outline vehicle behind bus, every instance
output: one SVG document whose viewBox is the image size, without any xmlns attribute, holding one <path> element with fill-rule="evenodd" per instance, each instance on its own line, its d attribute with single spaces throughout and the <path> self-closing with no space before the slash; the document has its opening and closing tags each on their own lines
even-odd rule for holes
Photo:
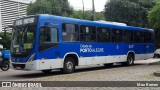
<svg viewBox="0 0 160 90">
<path fill-rule="evenodd" d="M 110 66 L 114 63 L 122 63 L 122 65 L 133 65 L 135 60 L 148 59 L 153 57 L 154 49 L 154 32 L 152 29 L 142 28 L 130 26 L 120 25 L 101 22 L 97 22 L 77 19 L 70 18 L 51 15 L 47 15 L 41 14 L 43 15 L 38 15 L 26 17 L 15 21 L 13 27 L 13 39 L 11 47 L 12 63 L 14 69 L 19 70 L 40 70 L 44 72 L 49 72 L 54 69 L 59 69 L 66 73 L 70 73 L 74 72 L 76 66 L 90 65 L 103 64 L 106 66 Z"/>
</svg>

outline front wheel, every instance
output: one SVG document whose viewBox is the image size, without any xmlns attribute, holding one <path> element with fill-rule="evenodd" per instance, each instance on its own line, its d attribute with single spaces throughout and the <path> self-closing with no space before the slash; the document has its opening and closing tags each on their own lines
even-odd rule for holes
<svg viewBox="0 0 160 90">
<path fill-rule="evenodd" d="M 127 57 L 127 62 L 122 62 L 122 65 L 125 66 L 129 66 L 134 65 L 134 55 L 133 54 L 129 54 Z"/>
<path fill-rule="evenodd" d="M 4 61 L 3 61 L 1 66 L 1 70 L 6 71 L 10 68 L 10 64 L 8 62 Z"/>
<path fill-rule="evenodd" d="M 75 63 L 74 58 L 70 57 L 67 57 L 64 61 L 63 69 L 61 69 L 62 72 L 66 74 L 69 74 L 74 72 L 75 70 Z"/>
</svg>

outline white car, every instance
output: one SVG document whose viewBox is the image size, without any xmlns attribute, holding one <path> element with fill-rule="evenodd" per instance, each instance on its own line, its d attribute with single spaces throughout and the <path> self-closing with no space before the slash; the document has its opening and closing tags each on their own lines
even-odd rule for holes
<svg viewBox="0 0 160 90">
<path fill-rule="evenodd" d="M 160 49 L 157 49 L 154 53 L 154 58 L 160 58 Z"/>
</svg>

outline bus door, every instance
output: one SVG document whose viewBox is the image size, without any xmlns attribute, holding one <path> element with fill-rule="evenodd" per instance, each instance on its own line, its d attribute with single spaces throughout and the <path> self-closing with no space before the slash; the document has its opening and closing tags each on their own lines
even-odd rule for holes
<svg viewBox="0 0 160 90">
<path fill-rule="evenodd" d="M 58 52 L 59 52 L 58 48 L 59 44 L 58 35 L 59 37 L 58 32 L 58 24 L 50 23 L 48 25 L 40 27 L 39 45 L 38 49 L 39 53 L 39 58 L 41 59 L 40 68 L 41 69 L 47 69 L 51 68 L 49 69 L 60 67 L 61 65 L 61 61 L 59 60 L 56 65 L 52 63 L 55 62 L 56 62 L 57 57 L 59 57 L 60 56 Z"/>
<path fill-rule="evenodd" d="M 112 43 L 110 47 L 111 51 L 111 56 L 113 56 L 113 58 L 115 61 L 113 62 L 119 62 L 123 59 L 121 59 L 122 57 L 120 56 L 124 55 L 124 44 L 122 43 L 123 41 L 123 30 L 121 29 L 113 29 L 111 30 L 112 34 L 111 37 L 111 41 Z"/>
</svg>

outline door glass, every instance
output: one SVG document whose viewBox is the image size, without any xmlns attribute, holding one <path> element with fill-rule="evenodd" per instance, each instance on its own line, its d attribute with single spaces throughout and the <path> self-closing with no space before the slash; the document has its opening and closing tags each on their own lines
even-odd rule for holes
<svg viewBox="0 0 160 90">
<path fill-rule="evenodd" d="M 39 40 L 40 38 L 39 43 L 39 51 L 42 51 L 53 47 L 57 46 L 58 40 L 58 32 L 57 28 L 49 27 L 41 27 L 40 32 L 40 36 Z"/>
</svg>

